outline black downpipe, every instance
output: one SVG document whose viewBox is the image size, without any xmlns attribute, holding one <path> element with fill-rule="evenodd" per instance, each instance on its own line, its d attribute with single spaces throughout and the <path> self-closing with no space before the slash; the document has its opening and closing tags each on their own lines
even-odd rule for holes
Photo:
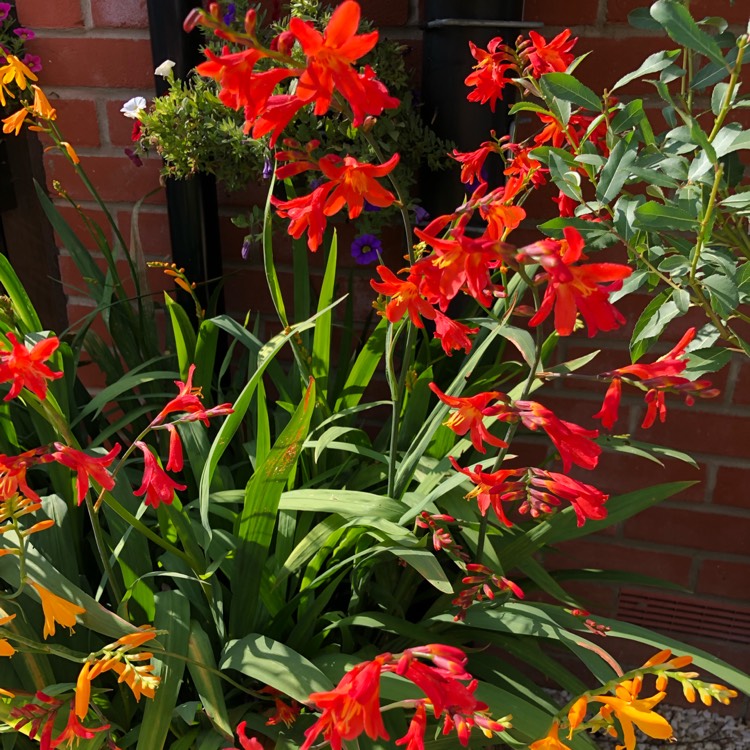
<svg viewBox="0 0 750 750">
<path fill-rule="evenodd" d="M 203 307 L 207 309 L 208 303 L 222 276 L 222 266 L 217 197 L 215 179 L 209 175 L 199 174 L 187 180 L 166 180 L 167 202 L 173 261 L 180 267 L 184 267 L 188 278 L 197 284 L 196 293 Z M 155 68 L 167 59 L 175 61 L 174 73 L 177 78 L 185 80 L 192 69 L 203 60 L 200 50 L 202 38 L 198 28 L 187 34 L 183 29 L 183 20 L 199 2 L 195 0 L 147 0 L 153 63 Z M 193 306 L 187 293 L 178 290 L 178 299 L 192 316 Z M 164 95 L 168 89 L 167 82 L 160 76 L 155 76 L 156 95 Z M 222 291 L 216 301 L 216 313 L 223 313 L 224 304 Z"/>
<path fill-rule="evenodd" d="M 492 38 L 501 36 L 507 44 L 513 44 L 521 29 L 542 24 L 522 22 L 523 0 L 505 0 L 498 2 L 483 0 L 425 0 L 425 19 L 422 95 L 423 99 L 423 116 L 438 135 L 454 142 L 459 151 L 473 151 L 495 131 L 498 137 L 509 133 L 512 119 L 508 112 L 511 101 L 499 101 L 493 114 L 489 106 L 467 101 L 468 90 L 464 81 L 475 63 L 469 48 L 469 41 L 484 49 Z M 425 207 L 432 216 L 450 213 L 463 201 L 465 190 L 458 178 L 459 170 L 457 166 L 451 170 L 423 175 L 421 192 Z"/>
</svg>

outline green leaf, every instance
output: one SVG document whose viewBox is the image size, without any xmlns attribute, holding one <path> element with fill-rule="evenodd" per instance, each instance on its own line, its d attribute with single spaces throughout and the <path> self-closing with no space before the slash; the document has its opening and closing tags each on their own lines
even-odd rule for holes
<svg viewBox="0 0 750 750">
<path fill-rule="evenodd" d="M 636 209 L 637 227 L 649 230 L 656 230 L 673 229 L 683 231 L 692 231 L 698 226 L 698 218 L 683 209 L 673 205 L 666 205 L 653 201 L 649 201 Z"/>
<path fill-rule="evenodd" d="M 636 363 L 650 347 L 659 337 L 670 321 L 679 316 L 680 312 L 679 308 L 671 299 L 671 290 L 664 290 L 652 300 L 641 314 L 634 328 L 630 343 L 631 360 Z"/>
<path fill-rule="evenodd" d="M 701 285 L 708 290 L 712 308 L 723 317 L 728 317 L 734 312 L 739 304 L 739 291 L 737 286 L 733 280 L 726 276 L 719 274 L 715 274 L 702 280 Z"/>
<path fill-rule="evenodd" d="M 663 70 L 671 65 L 680 54 L 680 50 L 662 50 L 648 56 L 644 62 L 635 70 L 625 75 L 617 81 L 611 89 L 613 91 L 637 79 Z M 637 100 L 629 104 L 635 104 L 641 100 Z M 614 128 L 613 122 L 613 129 L 616 131 L 623 128 Z"/>
<path fill-rule="evenodd" d="M 543 92 L 549 97 L 555 97 L 596 112 L 601 111 L 602 107 L 602 102 L 592 90 L 583 84 L 575 77 L 566 73 L 554 72 L 543 75 L 540 79 L 540 84 Z"/>
<path fill-rule="evenodd" d="M 724 57 L 716 41 L 699 27 L 690 14 L 689 10 L 679 0 L 659 0 L 650 8 L 650 14 L 664 29 L 673 40 L 683 46 L 702 54 L 718 65 L 725 65 Z"/>
<path fill-rule="evenodd" d="M 610 128 L 614 133 L 618 133 L 629 130 L 640 122 L 646 116 L 643 106 L 643 101 L 640 99 L 635 99 L 626 105 L 615 115 L 610 124 Z"/>
<path fill-rule="evenodd" d="M 234 736 L 233 727 L 229 720 L 224 697 L 224 686 L 217 673 L 213 649 L 208 636 L 201 626 L 195 619 L 190 622 L 190 629 L 188 649 L 188 669 L 205 712 L 211 722 L 218 731 L 228 739 L 232 740 Z"/>
<path fill-rule="evenodd" d="M 444 593 L 453 594 L 454 590 L 445 573 L 433 553 L 429 550 L 400 547 L 395 547 L 390 550 L 395 556 L 401 559 L 416 571 L 426 580 L 430 583 L 438 590 Z"/>
<path fill-rule="evenodd" d="M 188 649 L 190 614 L 190 603 L 182 593 L 176 590 L 158 592 L 155 596 L 156 606 L 155 628 L 167 630 L 167 634 L 159 637 L 168 655 L 161 656 L 156 652 L 153 661 L 156 668 L 154 672 L 162 678 L 153 699 L 146 703 L 140 728 L 136 750 L 152 750 L 164 747 L 167 737 L 180 690 Z"/>
<path fill-rule="evenodd" d="M 181 380 L 186 380 L 189 367 L 195 360 L 196 336 L 192 323 L 183 307 L 172 299 L 165 291 L 164 296 L 165 304 L 170 316 L 177 354 Z"/>
<path fill-rule="evenodd" d="M 379 322 L 376 328 L 371 333 L 353 365 L 334 408 L 335 413 L 339 412 L 357 405 L 376 370 L 385 350 L 385 342 L 388 323 L 383 317 Z"/>
<path fill-rule="evenodd" d="M 637 155 L 637 148 L 635 144 L 630 142 L 628 138 L 620 138 L 617 142 L 599 176 L 599 183 L 596 190 L 596 197 L 604 203 L 609 203 L 617 196 L 630 175 L 629 167 L 635 162 Z"/>
<path fill-rule="evenodd" d="M 258 468 L 246 487 L 243 508 L 236 525 L 238 546 L 232 571 L 232 587 L 233 595 L 230 612 L 230 633 L 237 634 L 244 632 L 258 616 L 260 589 L 262 579 L 260 575 L 269 552 L 281 496 L 286 484 L 294 469 L 306 438 L 315 404 L 315 382 L 311 379 L 303 400 L 275 443 L 264 463 Z"/>
<path fill-rule="evenodd" d="M 5 255 L 0 254 L 0 281 L 7 295 L 11 299 L 15 316 L 22 325 L 24 334 L 40 331 L 44 328 L 24 287 L 8 259 Z"/>
<path fill-rule="evenodd" d="M 268 194 L 264 212 L 264 218 L 262 239 L 264 266 L 268 287 L 280 321 L 285 328 L 289 328 L 289 323 L 279 281 L 274 262 L 273 253 L 273 229 L 271 203 L 276 178 L 275 171 L 269 186 Z"/>
<path fill-rule="evenodd" d="M 328 375 L 331 369 L 330 356 L 332 311 L 329 307 L 333 301 L 337 267 L 337 234 L 334 230 L 333 238 L 329 249 L 324 276 L 319 296 L 317 310 L 319 315 L 315 323 L 312 352 L 311 369 L 320 398 L 326 399 L 328 392 Z M 322 311 L 327 308 L 326 312 Z"/>
<path fill-rule="evenodd" d="M 330 690 L 333 686 L 330 680 L 310 661 L 285 645 L 266 636 L 256 634 L 252 634 L 237 640 L 229 641 L 220 660 L 220 669 L 233 669 L 274 688 L 303 704 L 307 703 L 310 693 Z"/>
</svg>

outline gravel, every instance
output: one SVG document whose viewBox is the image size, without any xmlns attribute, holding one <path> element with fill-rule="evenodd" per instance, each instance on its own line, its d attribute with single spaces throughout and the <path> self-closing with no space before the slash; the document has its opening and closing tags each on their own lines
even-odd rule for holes
<svg viewBox="0 0 750 750">
<path fill-rule="evenodd" d="M 658 713 L 666 718 L 673 727 L 676 742 L 659 741 L 648 738 L 638 732 L 637 750 L 711 750 L 750 750 L 750 726 L 744 721 L 732 716 L 722 716 L 709 709 L 684 708 L 669 706 L 660 706 Z M 604 750 L 613 750 L 616 744 L 614 740 L 610 743 L 608 739 L 602 739 L 598 742 Z"/>
</svg>

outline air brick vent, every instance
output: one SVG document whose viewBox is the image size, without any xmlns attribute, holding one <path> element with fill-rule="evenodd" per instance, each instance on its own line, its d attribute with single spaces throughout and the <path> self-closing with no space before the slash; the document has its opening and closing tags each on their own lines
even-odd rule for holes
<svg viewBox="0 0 750 750">
<path fill-rule="evenodd" d="M 697 599 L 624 590 L 620 594 L 617 617 L 631 623 L 659 631 L 668 631 L 693 634 L 743 644 L 750 644 L 750 608 L 735 607 Z"/>
</svg>

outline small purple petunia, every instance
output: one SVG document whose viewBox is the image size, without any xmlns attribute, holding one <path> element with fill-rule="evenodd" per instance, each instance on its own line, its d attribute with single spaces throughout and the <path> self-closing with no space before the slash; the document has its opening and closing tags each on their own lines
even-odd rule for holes
<svg viewBox="0 0 750 750">
<path fill-rule="evenodd" d="M 379 254 L 382 250 L 382 244 L 380 240 L 377 236 L 370 234 L 364 234 L 359 236 L 352 242 L 351 249 L 351 255 L 359 265 L 367 265 L 379 260 Z"/>
<path fill-rule="evenodd" d="M 366 199 L 364 199 L 364 211 L 369 212 L 377 212 L 381 211 L 381 208 L 372 204 Z"/>
<path fill-rule="evenodd" d="M 428 222 L 430 218 L 430 214 L 420 205 L 416 205 L 413 207 L 416 223 L 420 224 Z"/>
<path fill-rule="evenodd" d="M 8 16 L 12 8 L 10 4 L 6 2 L 0 2 L 0 21 L 5 20 Z"/>
<path fill-rule="evenodd" d="M 25 41 L 32 40 L 36 37 L 35 32 L 30 29 L 24 27 L 20 27 L 13 30 L 13 33 Z"/>
<path fill-rule="evenodd" d="M 270 158 L 266 158 L 264 162 L 262 173 L 262 177 L 264 180 L 268 180 L 272 177 L 273 173 L 273 164 Z"/>
<path fill-rule="evenodd" d="M 226 26 L 230 25 L 234 22 L 236 14 L 236 7 L 235 3 L 229 3 L 227 7 L 226 11 L 223 16 L 223 21 Z"/>
<path fill-rule="evenodd" d="M 246 237 L 242 244 L 241 251 L 241 256 L 243 260 L 247 260 L 249 256 L 251 249 L 252 245 L 250 237 Z"/>
<path fill-rule="evenodd" d="M 33 73 L 37 73 L 41 71 L 43 67 L 42 64 L 41 57 L 37 55 L 30 53 L 26 53 L 22 61 Z"/>
</svg>

